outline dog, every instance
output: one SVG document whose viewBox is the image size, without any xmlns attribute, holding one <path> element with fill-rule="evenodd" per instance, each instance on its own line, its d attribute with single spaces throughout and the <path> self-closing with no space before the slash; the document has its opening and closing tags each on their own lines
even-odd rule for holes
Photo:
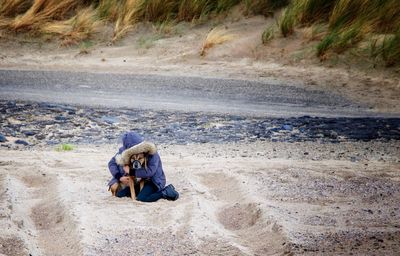
<svg viewBox="0 0 400 256">
<path fill-rule="evenodd" d="M 129 183 L 132 201 L 136 199 L 135 183 L 139 183 L 139 193 L 143 188 L 144 184 L 144 180 L 140 178 L 139 182 L 136 177 L 132 175 L 130 170 L 129 178 Z M 147 168 L 147 154 L 145 153 L 140 153 L 138 154 L 133 154 L 130 159 L 130 166 L 129 164 L 130 169 L 131 170 L 137 167 L 134 166 L 135 161 L 137 161 L 140 163 L 140 167 L 139 168 L 143 165 L 146 170 Z"/>
</svg>

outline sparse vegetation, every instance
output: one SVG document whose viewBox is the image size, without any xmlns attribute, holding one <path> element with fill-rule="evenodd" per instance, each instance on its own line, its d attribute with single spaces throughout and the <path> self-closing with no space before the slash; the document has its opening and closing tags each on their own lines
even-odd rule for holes
<svg viewBox="0 0 400 256">
<path fill-rule="evenodd" d="M 31 31 L 35 32 L 39 31 L 43 24 L 53 21 L 65 20 L 65 19 L 69 18 L 69 13 L 77 8 L 79 4 L 79 2 L 75 0 L 66 0 L 62 1 L 54 0 L 35 0 L 30 8 L 23 14 L 16 17 L 10 25 L 10 28 L 15 31 Z M 5 0 L 8 1 L 13 1 L 11 0 Z"/>
<path fill-rule="evenodd" d="M 296 26 L 311 27 L 306 36 L 309 40 L 320 40 L 315 53 L 323 60 L 331 53 L 341 53 L 351 48 L 370 42 L 369 47 L 370 57 L 383 60 L 387 66 L 397 65 L 400 61 L 399 53 L 400 45 L 399 35 L 400 21 L 400 0 L 381 0 L 377 1 L 361 0 L 123 0 L 119 1 L 105 0 L 0 0 L 0 28 L 3 34 L 8 32 L 26 33 L 30 35 L 60 38 L 62 45 L 79 45 L 82 41 L 90 39 L 98 30 L 99 26 L 106 23 L 114 25 L 112 41 L 118 40 L 143 21 L 155 23 L 160 29 L 171 30 L 171 24 L 175 25 L 182 21 L 192 22 L 216 17 L 237 5 L 241 5 L 240 9 L 246 15 L 260 15 L 269 16 L 273 15 L 277 9 L 287 6 L 279 20 L 279 30 L 284 37 L 294 34 Z M 267 28 L 262 34 L 263 44 L 273 39 L 275 33 L 272 28 Z M 211 47 L 217 43 L 207 44 L 207 38 L 201 52 L 204 55 L 207 48 Z M 385 39 L 371 42 L 377 36 Z M 219 34 L 220 39 L 225 38 Z"/>
<path fill-rule="evenodd" d="M 265 44 L 266 44 L 274 38 L 275 32 L 275 28 L 274 26 L 270 26 L 266 28 L 262 34 L 262 43 Z"/>
<path fill-rule="evenodd" d="M 279 24 L 281 32 L 284 37 L 286 37 L 290 35 L 294 32 L 294 28 L 296 20 L 295 18 L 294 9 L 290 8 L 289 8 L 287 9 L 286 9 L 280 19 L 280 20 Z"/>
<path fill-rule="evenodd" d="M 34 35 L 58 35 L 62 40 L 62 44 L 79 44 L 80 40 L 85 40 L 95 33 L 98 26 L 101 22 L 109 22 L 114 23 L 113 41 L 120 39 L 129 31 L 135 28 L 136 24 L 142 21 L 147 21 L 161 24 L 166 23 L 185 21 L 204 20 L 224 12 L 241 3 L 247 6 L 247 11 L 256 14 L 268 14 L 276 8 L 289 1 L 270 0 L 266 1 L 260 0 L 123 0 L 119 1 L 109 0 L 87 0 L 83 1 L 77 0 L 0 0 L 0 29 L 18 32 L 28 32 Z"/>
<path fill-rule="evenodd" d="M 208 49 L 213 47 L 214 46 L 231 40 L 235 37 L 233 34 L 229 34 L 227 30 L 224 28 L 220 27 L 216 27 L 210 31 L 207 36 L 203 43 L 200 53 L 200 56 L 205 56 Z"/>
<path fill-rule="evenodd" d="M 29 9 L 31 5 L 30 1 L 22 0 L 0 0 L 0 16 L 5 17 L 14 17 L 20 14 L 24 13 Z"/>
<path fill-rule="evenodd" d="M 80 50 L 79 54 L 88 54 L 90 53 L 90 49 L 94 44 L 93 42 L 89 40 L 84 40 L 86 41 L 82 41 L 79 46 Z"/>
<path fill-rule="evenodd" d="M 138 38 L 137 42 L 137 46 L 140 48 L 144 49 L 148 49 L 154 46 L 155 42 L 163 37 L 162 36 L 161 34 L 152 34 L 150 35 L 142 36 Z"/>
<path fill-rule="evenodd" d="M 137 10 L 138 0 L 125 0 L 120 6 L 119 10 L 119 14 L 116 21 L 114 30 L 113 41 L 117 40 L 118 39 L 124 35 L 129 29 L 133 28 L 135 23 L 137 22 L 137 18 L 136 16 Z"/>
<path fill-rule="evenodd" d="M 74 146 L 70 144 L 63 144 L 59 145 L 56 149 L 56 151 L 72 151 L 74 148 Z"/>
<path fill-rule="evenodd" d="M 96 19 L 96 13 L 94 9 L 90 8 L 83 9 L 78 12 L 77 15 L 65 21 L 58 21 L 48 22 L 44 23 L 40 29 L 40 32 L 47 34 L 54 34 L 59 35 L 62 40 L 62 44 L 65 45 L 78 44 L 78 43 L 91 37 L 91 35 L 95 33 L 101 23 L 100 21 Z"/>
<path fill-rule="evenodd" d="M 400 62 L 399 50 L 400 48 L 399 32 L 400 24 L 400 1 L 396 0 L 383 0 L 379 1 L 357 0 L 332 0 L 328 1 L 320 0 L 293 0 L 283 14 L 280 21 L 280 30 L 283 36 L 290 36 L 294 31 L 295 25 L 306 26 L 312 26 L 316 24 L 328 24 L 328 30 L 320 40 L 321 40 L 317 47 L 317 55 L 322 59 L 331 51 L 337 53 L 341 53 L 351 48 L 356 47 L 362 42 L 370 39 L 377 35 L 384 35 L 385 40 L 378 40 L 371 44 L 371 57 L 381 56 L 388 67 Z"/>
<path fill-rule="evenodd" d="M 118 13 L 121 7 L 121 2 L 119 0 L 117 4 L 115 0 L 101 0 L 99 1 L 98 2 L 97 9 L 98 17 L 103 20 L 113 22 L 115 22 L 118 16 Z"/>
<path fill-rule="evenodd" d="M 390 35 L 385 38 L 378 51 L 382 56 L 387 66 L 392 66 L 400 63 L 400 27 L 394 35 Z"/>
</svg>

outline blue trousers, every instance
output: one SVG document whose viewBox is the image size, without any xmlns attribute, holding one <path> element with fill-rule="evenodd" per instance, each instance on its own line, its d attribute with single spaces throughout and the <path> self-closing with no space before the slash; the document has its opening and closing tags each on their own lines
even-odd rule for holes
<svg viewBox="0 0 400 256">
<path fill-rule="evenodd" d="M 158 200 L 163 197 L 162 192 L 158 190 L 157 186 L 151 181 L 145 181 L 145 183 L 142 190 L 139 193 L 139 186 L 135 186 L 135 191 L 137 195 L 136 200 L 144 202 L 154 202 Z M 119 197 L 131 197 L 130 188 L 129 186 L 117 192 L 116 196 Z"/>
</svg>

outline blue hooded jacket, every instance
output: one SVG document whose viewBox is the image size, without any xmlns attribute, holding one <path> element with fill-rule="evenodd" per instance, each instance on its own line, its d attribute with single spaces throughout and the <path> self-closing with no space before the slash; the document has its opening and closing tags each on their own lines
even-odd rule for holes
<svg viewBox="0 0 400 256">
<path fill-rule="evenodd" d="M 162 165 L 161 159 L 158 153 L 153 154 L 155 155 L 147 155 L 147 169 L 143 168 L 136 170 L 136 177 L 140 178 L 149 179 L 156 185 L 159 191 L 165 187 L 166 180 Z M 128 132 L 123 135 L 122 140 L 123 145 L 119 150 L 117 154 L 121 154 L 125 150 L 142 142 L 143 142 L 143 138 L 135 132 Z M 124 167 L 117 164 L 114 155 L 111 159 L 108 164 L 109 169 L 113 177 L 111 181 L 107 184 L 110 186 L 119 181 L 120 178 L 125 175 L 123 168 Z"/>
</svg>

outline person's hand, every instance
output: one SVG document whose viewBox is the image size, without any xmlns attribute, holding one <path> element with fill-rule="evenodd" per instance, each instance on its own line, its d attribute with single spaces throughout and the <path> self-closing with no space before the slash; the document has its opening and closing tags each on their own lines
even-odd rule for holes
<svg viewBox="0 0 400 256">
<path fill-rule="evenodd" d="M 123 169 L 126 174 L 130 174 L 129 173 L 130 168 L 129 165 L 124 165 Z"/>
<path fill-rule="evenodd" d="M 124 176 L 120 178 L 120 182 L 125 185 L 129 185 L 130 178 L 128 176 Z"/>
</svg>

